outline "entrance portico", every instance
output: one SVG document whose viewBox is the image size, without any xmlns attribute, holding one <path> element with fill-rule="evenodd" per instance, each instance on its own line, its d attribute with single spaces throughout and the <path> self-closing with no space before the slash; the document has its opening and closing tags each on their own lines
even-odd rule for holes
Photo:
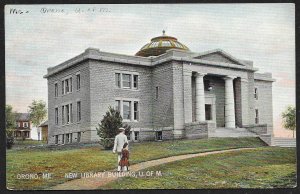
<svg viewBox="0 0 300 194">
<path fill-rule="evenodd" d="M 210 73 L 194 72 L 189 74 L 190 82 L 185 83 L 185 88 L 192 87 L 192 91 L 190 96 L 186 94 L 184 95 L 185 101 L 184 107 L 186 108 L 190 107 L 190 104 L 186 104 L 192 102 L 192 111 L 185 110 L 185 118 L 190 118 L 185 120 L 185 122 L 192 120 L 191 122 L 204 122 L 209 120 L 215 122 L 213 123 L 217 126 L 216 118 L 218 113 L 218 123 L 219 127 L 234 128 L 236 127 L 235 118 L 235 109 L 234 86 L 233 81 L 237 77 L 233 76 L 215 75 Z M 208 79 L 213 79 L 215 78 L 218 83 L 214 86 L 207 86 Z M 192 100 L 187 100 L 191 96 Z M 187 80 L 186 75 L 185 73 L 185 80 Z M 186 114 L 193 114 L 191 116 Z M 222 115 L 222 119 L 221 120 L 220 115 Z M 184 92 L 189 91 L 188 89 Z"/>
</svg>

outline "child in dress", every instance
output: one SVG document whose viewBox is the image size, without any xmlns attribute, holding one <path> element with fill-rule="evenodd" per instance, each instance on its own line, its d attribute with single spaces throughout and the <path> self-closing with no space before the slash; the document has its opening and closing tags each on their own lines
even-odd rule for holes
<svg viewBox="0 0 300 194">
<path fill-rule="evenodd" d="M 128 143 L 125 143 L 123 146 L 122 153 L 121 151 L 122 155 L 121 160 L 120 159 L 119 165 L 123 171 L 127 171 L 128 170 L 129 162 L 129 154 L 128 147 Z"/>
</svg>

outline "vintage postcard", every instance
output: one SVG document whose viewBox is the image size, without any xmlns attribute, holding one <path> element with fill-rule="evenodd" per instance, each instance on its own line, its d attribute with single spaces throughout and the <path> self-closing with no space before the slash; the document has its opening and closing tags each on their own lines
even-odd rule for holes
<svg viewBox="0 0 300 194">
<path fill-rule="evenodd" d="M 295 5 L 290 3 L 256 4 L 244 4 L 98 4 L 65 4 L 5 5 L 6 128 L 6 184 L 8 190 L 98 190 L 121 189 L 256 189 L 293 188 L 297 186 L 296 167 L 295 74 Z"/>
</svg>

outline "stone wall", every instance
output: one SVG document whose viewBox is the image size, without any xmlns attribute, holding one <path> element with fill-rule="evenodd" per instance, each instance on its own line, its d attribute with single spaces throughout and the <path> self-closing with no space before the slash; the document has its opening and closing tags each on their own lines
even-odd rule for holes
<svg viewBox="0 0 300 194">
<path fill-rule="evenodd" d="M 174 117 L 173 112 L 174 114 L 173 97 L 173 77 L 172 73 L 173 71 L 173 67 L 172 63 L 165 63 L 158 66 L 155 66 L 153 70 L 152 71 L 153 76 L 152 87 L 153 109 L 153 126 L 154 128 L 163 127 L 173 126 L 174 124 Z M 158 87 L 158 98 L 156 98 L 156 87 Z M 152 83 L 148 83 L 149 85 Z"/>
<path fill-rule="evenodd" d="M 115 107 L 116 103 L 114 102 L 117 100 L 130 100 L 138 101 L 139 111 L 139 121 L 128 121 L 127 123 L 133 128 L 138 128 L 143 127 L 148 128 L 152 127 L 152 102 L 153 94 L 151 86 L 152 84 L 152 76 L 151 69 L 148 67 L 136 66 L 110 62 L 100 61 L 90 61 L 89 65 L 90 65 L 91 78 L 90 83 L 91 105 L 91 130 L 94 131 L 98 125 L 107 111 L 109 106 Z M 132 89 L 118 88 L 115 83 L 115 73 L 125 73 L 132 74 L 130 73 L 138 74 L 138 90 Z M 96 137 L 96 133 L 94 132 L 91 135 Z"/>
<path fill-rule="evenodd" d="M 268 130 L 268 128 L 267 124 L 254 124 L 250 125 L 244 125 L 243 127 L 250 131 L 259 135 L 262 134 L 267 134 Z"/>
<path fill-rule="evenodd" d="M 90 75 L 89 71 L 88 62 L 83 62 L 83 63 L 73 66 L 67 70 L 58 73 L 48 78 L 48 144 L 55 144 L 55 135 L 63 135 L 61 134 L 82 132 L 90 130 L 90 94 L 89 90 L 90 86 Z M 68 103 L 72 103 L 72 110 L 73 123 L 62 125 L 62 106 Z M 70 76 L 72 77 L 72 93 L 62 95 L 62 81 L 63 79 Z M 81 121 L 77 122 L 77 101 L 81 101 Z M 81 86 L 79 91 L 76 90 L 76 74 L 80 72 L 81 82 Z M 55 124 L 55 108 L 58 108 L 58 125 Z M 55 83 L 59 84 L 58 85 L 58 97 L 55 97 Z M 85 136 L 85 139 L 88 141 L 92 138 L 89 136 Z"/>
<path fill-rule="evenodd" d="M 259 121 L 258 123 L 264 123 L 268 124 L 269 129 L 269 133 L 273 132 L 272 131 L 273 125 L 273 106 L 272 101 L 273 103 L 272 96 L 272 82 L 268 81 L 258 80 L 254 80 L 254 87 L 257 88 L 258 99 L 254 99 L 255 109 L 258 109 Z"/>
<path fill-rule="evenodd" d="M 156 137 L 156 133 L 157 131 L 161 131 L 162 133 L 162 139 L 161 141 L 173 139 L 174 138 L 173 131 L 173 127 L 165 127 L 161 128 L 154 129 L 148 128 L 136 128 L 131 130 L 132 132 L 131 137 L 131 141 L 134 142 L 152 141 L 157 141 Z M 139 132 L 139 135 L 138 140 L 135 140 L 134 137 L 134 132 Z"/>
<path fill-rule="evenodd" d="M 209 126 L 208 122 L 195 122 L 193 123 L 186 123 L 185 126 L 185 138 L 190 139 L 208 138 L 208 134 Z"/>
</svg>

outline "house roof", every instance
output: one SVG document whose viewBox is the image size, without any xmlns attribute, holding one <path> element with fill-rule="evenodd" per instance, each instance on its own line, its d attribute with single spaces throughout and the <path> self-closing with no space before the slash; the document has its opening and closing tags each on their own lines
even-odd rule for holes
<svg viewBox="0 0 300 194">
<path fill-rule="evenodd" d="M 30 114 L 28 113 L 16 113 L 16 120 L 19 121 L 29 121 L 30 119 Z"/>
<path fill-rule="evenodd" d="M 41 123 L 39 127 L 49 126 L 48 125 L 48 120 L 44 121 L 42 124 Z"/>
</svg>

